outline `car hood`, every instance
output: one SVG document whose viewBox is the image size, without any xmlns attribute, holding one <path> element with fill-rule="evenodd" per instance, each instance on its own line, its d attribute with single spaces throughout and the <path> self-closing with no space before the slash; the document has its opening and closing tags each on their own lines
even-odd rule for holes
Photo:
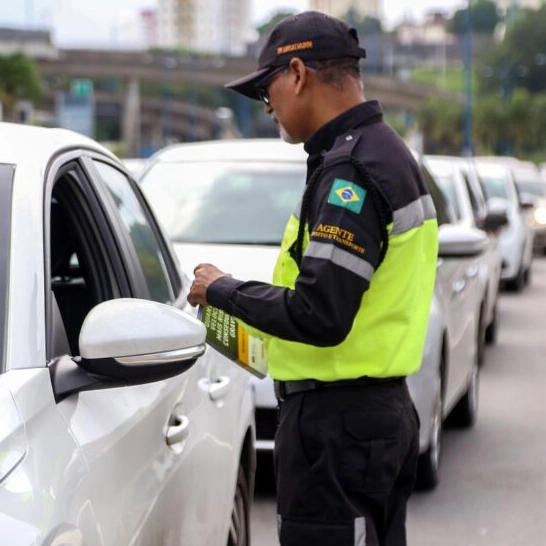
<svg viewBox="0 0 546 546">
<path fill-rule="evenodd" d="M 194 267 L 200 263 L 211 263 L 226 273 L 230 274 L 235 278 L 242 280 L 255 280 L 265 282 L 271 282 L 273 271 L 279 251 L 279 247 L 275 246 L 247 245 L 174 243 L 174 248 L 183 271 L 193 278 Z"/>
</svg>

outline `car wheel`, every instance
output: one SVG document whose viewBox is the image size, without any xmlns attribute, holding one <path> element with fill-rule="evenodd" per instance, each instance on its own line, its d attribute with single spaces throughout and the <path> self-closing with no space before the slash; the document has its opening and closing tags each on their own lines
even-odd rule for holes
<svg viewBox="0 0 546 546">
<path fill-rule="evenodd" d="M 497 339 L 497 334 L 499 317 L 498 308 L 498 302 L 495 302 L 493 310 L 493 317 L 491 322 L 487 326 L 485 330 L 485 342 L 488 344 L 494 344 Z"/>
<path fill-rule="evenodd" d="M 474 365 L 469 381 L 467 390 L 451 412 L 446 422 L 447 425 L 459 428 L 467 428 L 472 426 L 475 422 L 477 414 L 478 396 L 478 366 Z"/>
<path fill-rule="evenodd" d="M 515 278 L 506 281 L 506 288 L 510 290 L 510 291 L 519 292 L 524 288 L 525 284 L 525 271 L 522 264 L 521 265 Z"/>
<path fill-rule="evenodd" d="M 525 270 L 524 275 L 524 286 L 529 286 L 531 282 L 531 266 L 530 266 Z"/>
<path fill-rule="evenodd" d="M 442 424 L 442 398 L 439 391 L 434 407 L 432 418 L 429 445 L 426 451 L 419 455 L 417 474 L 417 488 L 421 490 L 430 490 L 436 487 L 439 482 L 439 475 L 441 448 Z"/>
<path fill-rule="evenodd" d="M 486 335 L 486 331 L 485 318 L 484 314 L 485 312 L 484 308 L 484 304 L 481 305 L 480 312 L 478 328 L 477 351 L 477 355 L 478 363 L 480 366 L 483 364 L 485 355 Z"/>
<path fill-rule="evenodd" d="M 248 546 L 250 543 L 250 498 L 247 478 L 241 465 L 239 468 L 230 525 L 227 546 Z"/>
</svg>

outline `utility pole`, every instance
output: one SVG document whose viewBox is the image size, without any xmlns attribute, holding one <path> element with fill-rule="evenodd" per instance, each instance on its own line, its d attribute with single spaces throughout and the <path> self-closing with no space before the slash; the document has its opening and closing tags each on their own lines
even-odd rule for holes
<svg viewBox="0 0 546 546">
<path fill-rule="evenodd" d="M 463 156 L 469 156 L 473 155 L 472 129 L 472 33 L 471 0 L 468 1 L 465 17 L 464 50 L 464 76 L 465 82 L 464 105 L 464 128 L 463 151 Z"/>
</svg>

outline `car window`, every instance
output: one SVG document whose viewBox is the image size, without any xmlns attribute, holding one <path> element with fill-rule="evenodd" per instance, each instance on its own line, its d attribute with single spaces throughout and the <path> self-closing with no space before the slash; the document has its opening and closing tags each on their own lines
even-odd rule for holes
<svg viewBox="0 0 546 546">
<path fill-rule="evenodd" d="M 529 193 L 538 197 L 546 197 L 546 183 L 538 181 L 528 180 L 526 181 L 517 181 L 516 183 L 519 193 Z"/>
<path fill-rule="evenodd" d="M 299 201 L 304 187 L 306 166 L 304 161 L 300 164 L 278 163 L 231 163 L 211 162 L 157 163 L 146 172 L 140 184 L 150 203 L 166 229 L 169 236 L 175 242 L 233 243 L 246 244 L 280 244 L 287 220 Z"/>
<path fill-rule="evenodd" d="M 486 215 L 486 207 L 485 198 L 478 184 L 472 182 L 468 173 L 461 170 L 461 175 L 468 194 L 474 218 L 476 226 L 482 226 Z"/>
<path fill-rule="evenodd" d="M 99 161 L 94 162 L 114 201 L 128 235 L 133 244 L 144 275 L 150 298 L 155 301 L 166 303 L 173 302 L 176 292 L 171 282 L 161 246 L 142 204 L 139 200 L 128 178 L 120 171 L 106 163 Z"/>
<path fill-rule="evenodd" d="M 510 199 L 508 191 L 508 181 L 506 178 L 499 176 L 491 176 L 486 174 L 482 174 L 481 179 L 483 186 L 484 192 L 487 199 L 499 197 L 498 198 Z"/>
<path fill-rule="evenodd" d="M 5 364 L 4 360 L 5 356 L 6 330 L 6 312 L 8 281 L 9 251 L 10 249 L 10 227 L 12 196 L 12 188 L 14 168 L 8 165 L 0 165 L 0 373 L 5 372 Z"/>
<path fill-rule="evenodd" d="M 49 314 L 52 330 L 48 346 L 48 358 L 68 353 L 74 355 L 79 355 L 78 339 L 81 327 L 85 317 L 92 307 L 103 301 L 125 294 L 120 269 L 116 271 L 103 236 L 107 232 L 100 223 L 104 216 L 81 168 L 75 161 L 60 168 L 53 185 L 50 198 L 47 222 L 49 226 L 47 250 L 47 274 L 51 298 L 46 295 L 46 300 L 51 300 Z"/>
<path fill-rule="evenodd" d="M 448 200 L 452 206 L 457 219 L 461 219 L 461 209 L 455 183 L 454 176 L 450 174 L 435 174 L 435 178 Z"/>
<path fill-rule="evenodd" d="M 438 225 L 441 225 L 455 222 L 455 212 L 448 199 L 438 184 L 435 177 L 433 176 L 425 166 L 421 165 L 421 169 L 427 183 L 436 211 Z"/>
</svg>

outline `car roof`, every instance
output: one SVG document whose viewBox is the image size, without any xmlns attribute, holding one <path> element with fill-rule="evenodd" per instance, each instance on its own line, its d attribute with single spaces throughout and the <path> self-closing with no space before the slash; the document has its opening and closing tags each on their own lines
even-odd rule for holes
<svg viewBox="0 0 546 546">
<path fill-rule="evenodd" d="M 278 138 L 265 139 L 239 139 L 208 141 L 175 144 L 159 151 L 150 158 L 150 163 L 159 162 L 172 162 L 189 161 L 193 162 L 210 161 L 228 161 L 232 162 L 243 161 L 267 161 L 276 160 L 299 163 L 306 161 L 307 155 L 302 145 L 291 145 Z"/>
<path fill-rule="evenodd" d="M 515 157 L 507 156 L 478 156 L 474 159 L 483 163 L 490 163 L 507 166 L 514 172 L 528 173 L 534 177 L 539 177 L 539 169 L 533 162 L 529 161 L 521 160 Z"/>
<path fill-rule="evenodd" d="M 91 139 L 79 133 L 65 129 L 57 128 L 49 128 L 4 122 L 0 122 L 0 141 L 2 145 L 0 149 L 0 163 L 13 164 L 18 164 L 32 160 L 36 165 L 49 160 L 49 158 L 60 150 L 78 147 L 93 149 L 115 157 L 109 150 Z"/>
<path fill-rule="evenodd" d="M 437 172 L 446 173 L 452 173 L 457 167 L 458 158 L 455 156 L 441 156 L 425 154 L 424 158 L 426 163 L 433 167 Z"/>
</svg>

